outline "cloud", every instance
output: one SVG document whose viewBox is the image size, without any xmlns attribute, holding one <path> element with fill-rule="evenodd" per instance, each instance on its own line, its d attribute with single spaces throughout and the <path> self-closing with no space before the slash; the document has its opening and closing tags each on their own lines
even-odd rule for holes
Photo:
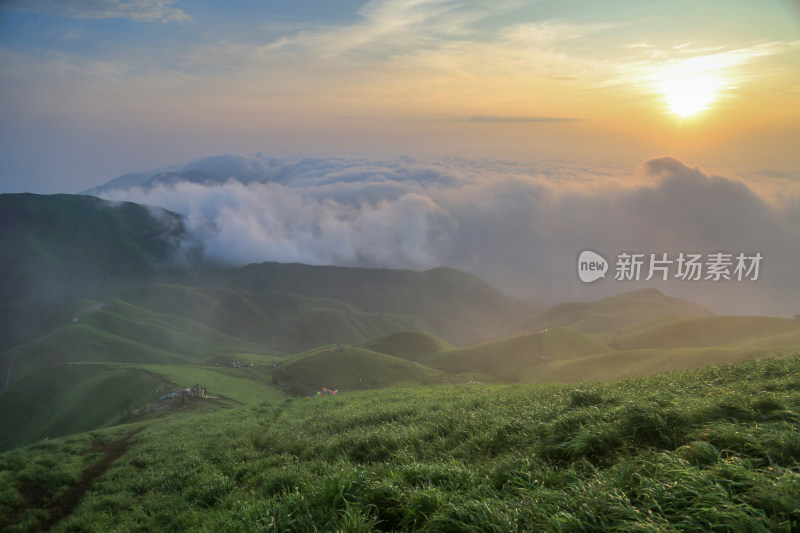
<svg viewBox="0 0 800 533">
<path fill-rule="evenodd" d="M 488 115 L 480 115 L 478 116 L 473 116 L 468 119 L 471 122 L 488 122 L 511 123 L 521 123 L 532 122 L 536 123 L 559 122 L 573 122 L 583 120 L 578 118 L 558 117 L 546 117 L 548 116 L 532 117 L 496 116 Z"/>
<path fill-rule="evenodd" d="M 422 269 L 445 265 L 470 271 L 515 296 L 558 302 L 574 299 L 593 299 L 650 285 L 706 304 L 721 312 L 794 314 L 800 281 L 795 272 L 800 259 L 800 203 L 796 196 L 777 204 L 766 200 L 746 183 L 713 174 L 670 156 L 654 158 L 631 170 L 565 164 L 459 160 L 418 161 L 407 157 L 384 161 L 365 158 L 273 158 L 258 156 L 213 156 L 176 167 L 178 173 L 197 169 L 209 175 L 208 183 L 177 181 L 105 191 L 103 197 L 162 206 L 186 215 L 188 226 L 204 241 L 207 255 L 236 264 L 264 261 Z M 619 252 L 659 253 L 761 253 L 765 258 L 759 282 L 615 281 L 612 270 L 605 280 L 586 286 L 577 278 L 575 260 L 582 249 L 591 249 L 604 255 L 612 265 Z"/>
<path fill-rule="evenodd" d="M 10 0 L 2 6 L 7 9 L 26 11 L 77 19 L 125 19 L 140 22 L 160 22 L 164 23 L 191 20 L 190 16 L 180 9 L 173 6 L 174 0 L 17 0 Z"/>
</svg>

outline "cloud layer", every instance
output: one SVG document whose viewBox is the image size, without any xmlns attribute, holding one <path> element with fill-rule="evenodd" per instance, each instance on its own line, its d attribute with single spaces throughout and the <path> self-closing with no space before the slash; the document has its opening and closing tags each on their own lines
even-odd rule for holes
<svg viewBox="0 0 800 533">
<path fill-rule="evenodd" d="M 270 158 L 259 156 L 215 156 L 171 168 L 169 180 L 131 185 L 102 192 L 105 198 L 158 205 L 186 215 L 190 228 L 204 240 L 207 255 L 235 264 L 264 261 L 422 269 L 445 265 L 470 271 L 515 296 L 552 302 L 594 298 L 651 286 L 713 306 L 717 312 L 797 314 L 795 299 L 800 282 L 796 267 L 800 259 L 800 204 L 795 197 L 784 197 L 779 205 L 766 200 L 745 183 L 712 174 L 670 156 L 646 160 L 638 169 L 587 168 L 572 164 L 525 164 L 496 161 L 441 160 L 427 163 L 405 158 L 384 161 L 358 158 Z M 692 282 L 679 280 L 626 282 L 613 280 L 613 260 L 621 252 L 658 253 L 761 253 L 764 258 L 759 281 Z M 612 262 L 610 277 L 587 286 L 579 281 L 576 260 L 583 249 L 596 250 Z M 136 175 L 142 183 L 159 171 Z M 194 182 L 181 179 L 181 174 L 194 171 Z"/>
</svg>

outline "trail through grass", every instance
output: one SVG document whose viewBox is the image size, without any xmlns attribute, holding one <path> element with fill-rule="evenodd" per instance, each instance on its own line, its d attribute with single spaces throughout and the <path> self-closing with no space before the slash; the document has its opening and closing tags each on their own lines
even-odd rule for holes
<svg viewBox="0 0 800 533">
<path fill-rule="evenodd" d="M 800 524 L 800 356 L 790 356 L 612 383 L 580 386 L 503 385 L 434 387 L 369 391 L 320 398 L 292 399 L 211 413 L 190 413 L 156 422 L 129 440 L 129 451 L 98 478 L 71 515 L 55 526 L 55 531 L 250 531 L 797 531 Z M 74 487 L 89 462 L 81 454 L 91 450 L 91 438 L 76 436 L 44 443 L 0 455 L 1 517 L 6 517 L 24 501 L 25 484 L 45 484 L 49 488 L 40 508 L 23 511 L 7 531 L 22 531 L 46 524 L 45 506 Z M 111 442 L 130 430 L 106 429 L 93 434 Z"/>
</svg>

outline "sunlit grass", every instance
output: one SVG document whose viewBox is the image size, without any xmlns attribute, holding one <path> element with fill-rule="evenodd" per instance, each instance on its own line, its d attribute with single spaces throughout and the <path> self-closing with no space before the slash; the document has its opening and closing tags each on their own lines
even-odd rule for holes
<svg viewBox="0 0 800 533">
<path fill-rule="evenodd" d="M 605 384 L 574 386 L 449 386 L 368 391 L 321 398 L 293 399 L 207 414 L 190 413 L 154 422 L 131 440 L 129 451 L 98 479 L 74 513 L 58 525 L 55 530 L 140 530 L 395 531 L 676 531 L 691 530 L 792 531 L 800 526 L 800 357 L 790 356 Z M 25 499 L 17 489 L 23 481 L 46 484 L 54 495 L 69 489 L 79 471 L 93 459 L 79 454 L 89 448 L 89 437 L 77 436 L 0 455 L 0 475 L 4 492 L 0 523 Z M 28 508 L 9 532 L 36 526 L 43 512 Z M 34 466 L 50 456 L 56 471 Z M 112 441 L 119 429 L 95 432 Z"/>
</svg>

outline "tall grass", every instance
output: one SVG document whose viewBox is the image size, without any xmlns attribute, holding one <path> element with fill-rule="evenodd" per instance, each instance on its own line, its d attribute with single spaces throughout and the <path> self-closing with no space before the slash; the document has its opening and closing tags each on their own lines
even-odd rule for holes
<svg viewBox="0 0 800 533">
<path fill-rule="evenodd" d="M 319 398 L 287 400 L 214 413 L 159 420 L 131 439 L 130 450 L 97 480 L 75 511 L 56 526 L 56 531 L 400 531 L 797 531 L 800 525 L 800 356 L 791 356 L 606 384 L 578 386 L 450 386 L 369 391 Z M 0 523 L 13 512 L 20 517 L 6 529 L 19 532 L 42 522 L 42 510 L 26 500 L 23 487 L 45 482 L 54 495 L 71 489 L 77 470 L 91 461 L 79 453 L 91 448 L 87 437 L 73 437 L 0 455 L 0 479 L 3 492 Z M 32 465 L 48 456 L 67 471 L 60 478 Z M 116 437 L 110 429 L 95 434 L 112 442 Z"/>
</svg>

